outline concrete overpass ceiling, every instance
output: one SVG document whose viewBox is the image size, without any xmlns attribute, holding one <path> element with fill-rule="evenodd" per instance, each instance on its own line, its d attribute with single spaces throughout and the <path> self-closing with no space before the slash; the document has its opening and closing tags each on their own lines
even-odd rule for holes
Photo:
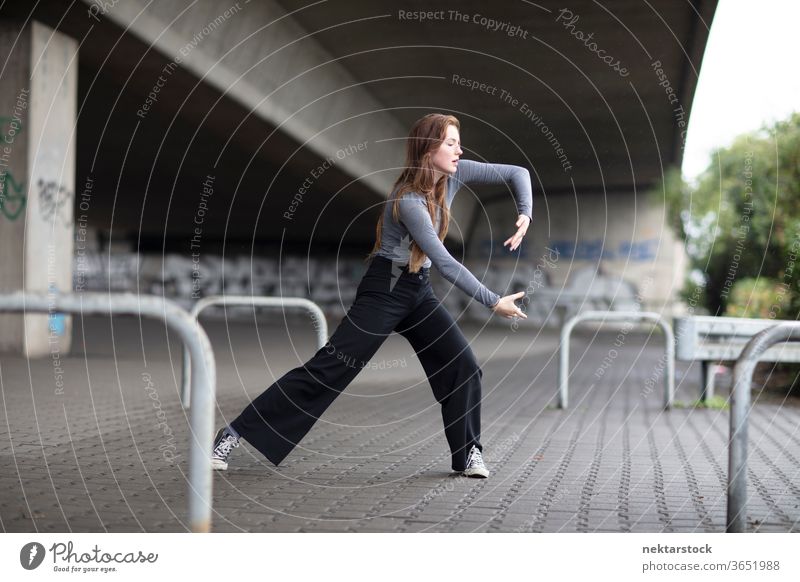
<svg viewBox="0 0 800 582">
<path fill-rule="evenodd" d="M 78 155 L 79 176 L 91 177 L 95 183 L 103 185 L 104 200 L 93 207 L 93 220 L 118 230 L 118 235 L 141 232 L 147 247 L 155 246 L 166 233 L 167 244 L 190 237 L 202 196 L 202 184 L 213 175 L 214 195 L 206 201 L 210 211 L 202 219 L 205 239 L 225 238 L 237 244 L 248 244 L 253 237 L 260 240 L 281 238 L 277 219 L 288 209 L 290 200 L 311 170 L 320 166 L 320 158 L 272 126 L 251 116 L 243 108 L 225 99 L 214 105 L 220 95 L 205 85 L 194 87 L 190 78 L 165 86 L 163 102 L 171 106 L 153 108 L 144 121 L 135 115 L 142 102 L 135 90 L 119 91 L 122 82 L 105 74 L 95 80 L 91 91 L 87 90 L 97 70 L 88 65 L 81 68 L 79 83 L 85 113 L 80 123 Z M 331 202 L 326 211 L 342 217 L 357 214 L 366 200 L 379 201 L 371 190 L 334 167 L 319 182 L 311 185 L 303 197 L 302 212 L 296 212 L 285 236 L 288 241 L 306 239 L 325 203 Z M 325 221 L 317 226 L 320 238 L 339 240 L 341 229 L 335 221 Z M 361 238 L 372 236 L 372 224 L 355 224 L 355 234 Z M 181 113 L 173 106 L 189 96 Z M 243 125 L 229 142 L 233 129 L 242 121 Z M 296 152 L 286 164 L 289 153 Z M 337 197 L 330 194 L 342 190 Z"/>
<path fill-rule="evenodd" d="M 480 0 L 442 2 L 377 0 L 369 3 L 347 2 L 322 2 L 293 16 L 306 30 L 325 30 L 314 36 L 330 53 L 347 58 L 342 62 L 355 77 L 363 80 L 390 76 L 396 79 L 370 84 L 370 89 L 407 127 L 423 110 L 438 109 L 461 114 L 463 141 L 474 157 L 535 167 L 546 191 L 568 190 L 570 175 L 581 191 L 601 191 L 604 184 L 614 189 L 649 185 L 661 175 L 662 165 L 681 164 L 680 134 L 676 129 L 676 116 L 651 63 L 659 60 L 688 117 L 702 53 L 717 2 L 660 0 L 647 3 L 624 0 L 597 2 L 586 0 L 571 2 L 568 7 L 578 19 L 572 28 L 566 29 L 567 13 L 557 22 L 564 3 L 548 1 L 534 3 L 518 0 L 489 3 Z M 523 103 L 539 116 L 565 150 L 573 169 L 565 173 L 549 138 L 520 110 Z M 571 33 L 592 34 L 599 47 L 629 70 L 626 78 L 615 72 Z M 479 22 L 483 17 L 521 28 L 527 38 L 490 30 Z M 399 11 L 444 11 L 441 20 L 418 21 L 400 18 Z M 453 82 L 454 75 L 496 87 L 495 95 L 470 90 Z M 499 98 L 503 88 L 520 101 L 516 107 Z M 309 3 L 279 0 L 287 11 Z M 457 19 L 451 11 L 466 15 L 467 22 Z"/>
<path fill-rule="evenodd" d="M 302 212 L 295 212 L 291 221 L 282 218 L 305 179 L 325 161 L 322 157 L 248 108 L 181 67 L 175 67 L 147 112 L 141 109 L 162 72 L 174 59 L 108 19 L 88 19 L 85 4 L 44 0 L 33 10 L 25 3 L 6 3 L 0 11 L 1 18 L 36 19 L 79 40 L 79 105 L 76 190 L 79 194 L 89 179 L 93 183 L 90 224 L 115 238 L 141 239 L 144 248 L 184 246 L 193 231 L 205 177 L 214 175 L 214 197 L 208 201 L 209 210 L 204 217 L 203 236 L 208 245 L 218 247 L 223 236 L 236 249 L 249 252 L 254 237 L 259 246 L 279 244 L 281 238 L 294 248 L 306 247 L 309 232 L 315 227 L 317 240 L 340 243 L 343 223 L 330 217 L 354 216 L 342 245 L 363 250 L 365 241 L 374 237 L 374 225 L 382 195 L 334 164 L 307 188 L 302 197 Z M 315 223 L 324 206 L 328 219 Z"/>
<path fill-rule="evenodd" d="M 681 162 L 681 139 L 675 110 L 651 63 L 658 60 L 683 109 L 686 122 L 716 1 L 572 2 L 573 27 L 556 2 L 402 2 L 251 2 L 196 48 L 171 74 L 145 115 L 138 114 L 161 74 L 196 31 L 232 4 L 208 1 L 148 4 L 140 0 L 116 4 L 96 20 L 87 16 L 87 4 L 43 0 L 36 4 L 9 1 L 0 8 L 0 18 L 34 18 L 79 40 L 79 107 L 76 192 L 80 193 L 87 177 L 94 181 L 91 223 L 105 230 L 113 226 L 115 235 L 141 237 L 150 245 L 183 241 L 191 234 L 206 175 L 214 175 L 214 193 L 203 227 L 206 241 L 223 239 L 248 252 L 254 238 L 259 249 L 286 239 L 303 248 L 314 228 L 314 245 L 338 245 L 364 252 L 372 244 L 376 214 L 402 159 L 402 139 L 415 118 L 431 110 L 452 112 L 462 118 L 462 139 L 469 158 L 525 165 L 534 171 L 536 189 L 548 194 L 571 193 L 573 181 L 580 194 L 602 194 L 603 188 L 625 192 L 651 185 L 666 165 Z M 370 151 L 335 164 L 309 185 L 291 221 L 284 217 L 303 182 L 335 149 L 369 139 Z M 630 72 L 622 77 L 573 35 L 575 30 L 592 35 L 597 44 Z M 271 87 L 303 71 L 314 70 L 266 108 L 261 102 Z M 445 10 L 445 19 L 422 23 L 397 17 L 399 10 Z M 235 79 L 274 48 L 311 34 L 281 55 L 254 67 L 239 84 Z M 473 21 L 481 16 L 518 29 L 515 37 Z M 457 84 L 453 75 L 497 88 L 494 95 Z M 349 86 L 299 115 L 291 115 L 316 97 Z M 221 60 L 217 57 L 252 33 L 252 39 Z M 254 33 L 277 18 L 282 26 Z M 514 105 L 501 98 L 503 89 L 518 101 Z M 452 9 L 467 17 L 466 22 L 449 17 Z M 190 11 L 170 25 L 175 15 L 191 5 Z M 200 80 L 213 64 L 215 73 Z M 315 223 L 326 204 L 323 221 Z"/>
</svg>

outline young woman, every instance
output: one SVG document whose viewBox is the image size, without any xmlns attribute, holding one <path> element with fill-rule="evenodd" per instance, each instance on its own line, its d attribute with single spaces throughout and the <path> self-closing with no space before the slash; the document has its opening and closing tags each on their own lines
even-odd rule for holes
<svg viewBox="0 0 800 582">
<path fill-rule="evenodd" d="M 442 412 L 445 435 L 450 449 L 452 469 L 471 477 L 486 477 L 490 474 L 483 461 L 480 439 L 481 369 L 463 333 L 431 289 L 428 270 L 432 263 L 444 278 L 500 316 L 508 318 L 527 317 L 515 303 L 525 292 L 501 297 L 483 285 L 447 251 L 442 242 L 448 230 L 450 206 L 457 190 L 464 184 L 510 184 L 519 210 L 515 233 L 503 243 L 513 250 L 518 248 L 531 222 L 532 194 L 529 172 L 522 167 L 461 160 L 459 121 L 453 115 L 429 114 L 415 122 L 407 141 L 405 169 L 398 178 L 378 224 L 375 247 L 368 257 L 372 259 L 357 289 L 355 301 L 326 345 L 303 365 L 288 372 L 254 400 L 231 423 L 216 434 L 211 461 L 215 469 L 226 470 L 229 455 L 241 436 L 277 466 L 288 455 L 333 401 L 349 385 L 393 330 L 408 339 L 417 354 Z"/>
</svg>

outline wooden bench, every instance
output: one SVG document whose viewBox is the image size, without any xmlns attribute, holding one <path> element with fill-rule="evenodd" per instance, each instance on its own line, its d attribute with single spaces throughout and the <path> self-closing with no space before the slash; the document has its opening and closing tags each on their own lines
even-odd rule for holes
<svg viewBox="0 0 800 582">
<path fill-rule="evenodd" d="M 747 343 L 754 335 L 768 328 L 786 322 L 781 320 L 704 316 L 676 317 L 673 324 L 676 341 L 676 359 L 683 361 L 700 361 L 702 373 L 701 383 L 703 400 L 713 397 L 715 374 L 712 364 L 720 362 L 732 362 L 738 359 Z M 800 362 L 800 345 L 794 343 L 771 347 L 760 357 L 761 361 L 780 362 Z"/>
</svg>

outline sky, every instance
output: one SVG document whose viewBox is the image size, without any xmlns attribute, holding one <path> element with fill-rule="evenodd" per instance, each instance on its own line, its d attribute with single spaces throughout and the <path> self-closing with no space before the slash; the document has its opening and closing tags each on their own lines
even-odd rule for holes
<svg viewBox="0 0 800 582">
<path fill-rule="evenodd" d="M 743 0 L 720 0 L 712 24 L 692 107 L 682 171 L 686 178 L 693 181 L 709 165 L 711 149 L 730 144 L 735 136 L 785 118 L 793 111 L 800 111 L 800 0 L 761 0 L 754 2 Z"/>
</svg>

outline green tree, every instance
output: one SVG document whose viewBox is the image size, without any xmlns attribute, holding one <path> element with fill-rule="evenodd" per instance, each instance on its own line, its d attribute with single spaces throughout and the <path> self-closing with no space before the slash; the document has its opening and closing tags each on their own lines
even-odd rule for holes
<svg viewBox="0 0 800 582">
<path fill-rule="evenodd" d="M 696 280 L 698 273 L 703 279 L 705 305 L 712 314 L 747 311 L 741 306 L 731 309 L 736 282 L 745 279 L 767 279 L 764 284 L 748 283 L 751 289 L 760 289 L 759 303 L 769 299 L 762 296 L 771 289 L 776 290 L 775 302 L 769 304 L 777 319 L 797 319 L 800 312 L 800 113 L 794 113 L 788 119 L 737 137 L 730 146 L 716 149 L 712 154 L 709 166 L 699 177 L 696 184 L 687 184 L 676 167 L 668 170 L 652 195 L 665 199 L 670 223 L 684 242 Z M 741 301 L 743 285 L 739 285 L 736 296 Z"/>
</svg>

